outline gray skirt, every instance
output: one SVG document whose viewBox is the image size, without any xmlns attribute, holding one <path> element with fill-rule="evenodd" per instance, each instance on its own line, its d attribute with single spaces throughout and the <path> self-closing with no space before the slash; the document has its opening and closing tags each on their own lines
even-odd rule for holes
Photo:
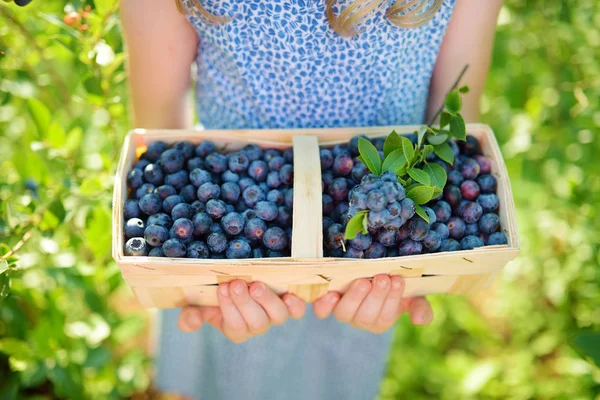
<svg viewBox="0 0 600 400">
<path fill-rule="evenodd" d="M 199 331 L 192 333 L 182 333 L 177 327 L 178 309 L 161 311 L 159 345 L 157 356 L 157 387 L 163 392 L 176 393 L 203 400 L 322 400 L 369 400 L 375 398 L 385 369 L 393 331 L 378 335 L 355 329 L 346 324 L 341 324 L 332 317 L 322 321 L 316 318 L 309 307 L 304 318 L 298 321 L 288 320 L 284 325 L 271 328 L 265 335 L 255 337 L 241 344 L 233 344 L 208 324 Z"/>
</svg>

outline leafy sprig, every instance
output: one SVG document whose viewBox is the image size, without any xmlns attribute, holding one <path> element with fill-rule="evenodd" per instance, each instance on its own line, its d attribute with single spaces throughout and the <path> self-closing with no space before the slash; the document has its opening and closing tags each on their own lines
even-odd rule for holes
<svg viewBox="0 0 600 400">
<path fill-rule="evenodd" d="M 453 139 L 466 141 L 466 127 L 464 119 L 460 113 L 462 105 L 461 94 L 468 92 L 468 86 L 449 91 L 440 113 L 440 121 L 437 127 L 432 124 L 422 126 L 415 132 L 416 138 L 415 144 L 405 136 L 399 135 L 396 131 L 392 131 L 387 137 L 383 146 L 383 159 L 374 144 L 364 138 L 358 138 L 359 159 L 368 169 L 373 174 L 380 175 L 388 171 L 396 174 L 399 183 L 406 187 L 406 196 L 414 201 L 416 205 L 416 213 L 429 223 L 429 218 L 422 206 L 441 194 L 447 181 L 447 175 L 444 169 L 437 163 L 428 163 L 427 158 L 433 153 L 442 160 L 452 165 L 454 164 L 454 154 L 448 142 Z M 355 238 L 359 232 L 367 234 L 368 210 L 358 212 L 347 224 L 344 237 L 348 240 Z"/>
</svg>

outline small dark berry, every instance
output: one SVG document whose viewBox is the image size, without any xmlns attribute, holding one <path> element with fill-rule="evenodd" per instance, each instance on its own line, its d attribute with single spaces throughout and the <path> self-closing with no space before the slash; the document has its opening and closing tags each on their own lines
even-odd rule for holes
<svg viewBox="0 0 600 400">
<path fill-rule="evenodd" d="M 465 227 L 465 236 L 473 235 L 476 236 L 480 234 L 479 226 L 477 223 L 473 223 L 471 224 L 466 224 Z"/>
<path fill-rule="evenodd" d="M 365 193 L 367 193 L 374 189 L 376 189 L 380 187 L 383 183 L 383 182 L 380 177 L 374 174 L 370 173 L 362 177 L 360 184 L 361 190 Z"/>
<path fill-rule="evenodd" d="M 163 211 L 169 215 L 170 215 L 173 209 L 177 204 L 184 203 L 184 200 L 182 196 L 175 194 L 177 195 L 173 195 L 169 196 L 162 201 L 162 207 Z"/>
<path fill-rule="evenodd" d="M 429 252 L 433 252 L 437 251 L 440 247 L 441 245 L 442 239 L 439 233 L 435 232 L 437 231 L 430 230 L 427 235 L 422 241 L 423 246 L 426 251 Z"/>
<path fill-rule="evenodd" d="M 147 222 L 147 226 L 154 225 L 158 225 L 162 226 L 167 229 L 171 228 L 173 222 L 171 217 L 168 215 L 164 213 L 158 213 L 148 217 Z"/>
<path fill-rule="evenodd" d="M 154 163 L 160 159 L 162 153 L 168 149 L 168 145 L 162 141 L 156 141 L 149 144 L 143 157 L 149 161 Z"/>
<path fill-rule="evenodd" d="M 210 199 L 206 204 L 206 213 L 214 219 L 212 220 L 219 219 L 226 213 L 226 204 L 221 200 Z"/>
<path fill-rule="evenodd" d="M 283 166 L 286 163 L 285 159 L 281 156 L 275 156 L 268 161 L 268 166 L 271 171 L 279 171 Z"/>
<path fill-rule="evenodd" d="M 265 200 L 266 196 L 264 191 L 257 185 L 253 185 L 246 188 L 242 193 L 242 197 L 248 207 L 253 207 L 260 201 Z"/>
<path fill-rule="evenodd" d="M 380 211 L 387 207 L 388 202 L 388 198 L 382 189 L 375 189 L 370 191 L 367 195 L 367 208 L 373 211 Z"/>
<path fill-rule="evenodd" d="M 285 206 L 291 209 L 293 209 L 293 199 L 294 201 L 293 189 L 288 189 L 286 193 L 285 191 L 284 197 L 285 195 Z"/>
<path fill-rule="evenodd" d="M 333 166 L 334 158 L 332 153 L 331 150 L 327 149 L 320 149 L 320 154 L 321 170 L 324 171 L 332 167 Z"/>
<path fill-rule="evenodd" d="M 221 226 L 224 232 L 230 235 L 234 236 L 240 234 L 244 230 L 245 220 L 243 216 L 237 213 L 233 212 L 224 216 L 221 220 Z"/>
<path fill-rule="evenodd" d="M 481 194 L 477 199 L 477 203 L 481 206 L 484 213 L 496 212 L 499 207 L 499 201 L 497 195 L 493 194 Z"/>
<path fill-rule="evenodd" d="M 377 238 L 378 242 L 382 244 L 383 246 L 390 247 L 396 245 L 398 242 L 398 238 L 397 229 L 396 231 L 392 230 L 387 230 L 384 228 L 379 231 Z"/>
<path fill-rule="evenodd" d="M 145 181 L 154 185 L 158 186 L 163 184 L 165 177 L 164 172 L 161 167 L 156 164 L 150 164 L 145 167 L 143 175 Z"/>
<path fill-rule="evenodd" d="M 283 155 L 287 163 L 292 163 L 293 161 L 293 149 L 291 148 L 287 148 L 289 149 L 284 150 Z"/>
<path fill-rule="evenodd" d="M 205 203 L 199 200 L 195 200 L 197 201 L 192 202 L 191 206 L 194 214 L 205 211 L 206 208 Z"/>
<path fill-rule="evenodd" d="M 413 217 L 415 215 L 416 211 L 416 206 L 415 202 L 411 199 L 410 198 L 406 198 L 400 201 L 401 210 L 400 211 L 400 216 L 403 220 L 407 221 Z"/>
<path fill-rule="evenodd" d="M 263 237 L 263 242 L 265 246 L 269 249 L 278 251 L 282 250 L 287 247 L 288 243 L 288 236 L 285 231 L 278 227 L 271 227 L 266 230 Z"/>
<path fill-rule="evenodd" d="M 237 183 L 230 182 L 226 182 L 221 185 L 220 195 L 221 199 L 230 204 L 236 204 L 241 194 L 241 191 Z"/>
<path fill-rule="evenodd" d="M 370 234 L 362 234 L 362 232 L 359 232 L 354 239 L 349 240 L 349 245 L 357 250 L 359 250 L 363 251 L 370 247 L 373 241 L 373 240 Z"/>
<path fill-rule="evenodd" d="M 126 238 L 142 237 L 145 228 L 144 221 L 138 218 L 132 218 L 126 221 L 124 231 Z"/>
<path fill-rule="evenodd" d="M 176 172 L 181 170 L 184 166 L 185 160 L 183 153 L 175 149 L 168 149 L 161 154 L 160 159 L 160 163 L 161 167 L 166 174 L 172 174 Z"/>
<path fill-rule="evenodd" d="M 471 236 L 466 236 L 460 241 L 460 245 L 463 250 L 470 250 L 478 247 L 482 247 L 484 244 L 482 240 L 477 236 L 469 235 Z"/>
<path fill-rule="evenodd" d="M 489 159 L 484 156 L 480 155 L 476 155 L 473 157 L 480 167 L 480 174 L 490 174 L 491 172 L 491 163 Z"/>
<path fill-rule="evenodd" d="M 132 189 L 136 189 L 144 184 L 143 175 L 143 171 L 140 169 L 134 168 L 128 173 L 127 178 L 127 186 Z"/>
<path fill-rule="evenodd" d="M 239 259 L 250 258 L 252 251 L 251 247 L 248 243 L 243 240 L 235 239 L 228 244 L 225 255 L 229 259 Z"/>
<path fill-rule="evenodd" d="M 346 179 L 342 178 L 335 178 L 331 183 L 329 187 L 328 194 L 337 202 L 346 200 L 348 197 L 348 185 Z"/>
<path fill-rule="evenodd" d="M 418 216 L 414 216 L 411 220 L 408 221 L 409 231 L 410 229 L 409 238 L 415 241 L 420 241 L 425 238 L 429 231 L 429 224 L 425 220 Z"/>
<path fill-rule="evenodd" d="M 474 159 L 470 158 L 465 158 L 462 163 L 460 167 L 460 171 L 464 178 L 473 180 L 478 176 L 480 172 L 480 168 L 478 163 Z"/>
<path fill-rule="evenodd" d="M 335 157 L 332 171 L 333 171 L 334 175 L 339 176 L 349 176 L 352 171 L 354 164 L 353 160 L 351 156 L 346 154 L 341 154 Z"/>
<path fill-rule="evenodd" d="M 205 203 L 212 199 L 219 199 L 221 191 L 219 185 L 210 182 L 206 182 L 199 187 L 197 191 L 197 196 L 199 200 Z"/>
<path fill-rule="evenodd" d="M 142 237 L 130 238 L 127 242 L 126 241 L 124 252 L 126 256 L 147 256 L 149 251 L 149 247 L 146 242 Z"/>
<path fill-rule="evenodd" d="M 249 144 L 245 146 L 244 146 L 242 150 L 243 153 L 247 155 L 250 161 L 254 161 L 259 159 L 263 157 L 263 151 L 258 145 L 254 144 Z"/>
<path fill-rule="evenodd" d="M 245 172 L 248 168 L 250 164 L 250 161 L 246 154 L 242 153 L 234 153 L 229 156 L 228 163 L 229 168 L 232 172 L 237 173 Z"/>
<path fill-rule="evenodd" d="M 171 258 L 182 258 L 186 256 L 187 250 L 186 245 L 181 241 L 175 238 L 171 238 L 164 242 L 162 246 L 162 250 L 165 256 Z"/>
<path fill-rule="evenodd" d="M 227 239 L 223 232 L 214 232 L 209 235 L 207 239 L 207 243 L 209 250 L 213 253 L 223 253 L 227 247 Z"/>
<path fill-rule="evenodd" d="M 207 170 L 213 173 L 220 174 L 227 170 L 228 165 L 228 161 L 226 156 L 222 154 L 218 153 L 212 153 L 205 157 L 205 162 Z"/>
<path fill-rule="evenodd" d="M 279 169 L 280 179 L 283 185 L 290 186 L 293 184 L 293 166 L 289 164 L 285 164 L 287 165 L 282 166 L 280 170 Z"/>
<path fill-rule="evenodd" d="M 139 200 L 139 207 L 142 212 L 147 215 L 151 215 L 160 212 L 162 206 L 162 202 L 160 198 L 157 194 L 152 193 L 146 194 Z"/>
<path fill-rule="evenodd" d="M 239 182 L 240 178 L 241 177 L 237 174 L 229 170 L 227 170 L 221 174 L 221 180 L 224 182 L 230 182 L 235 183 Z"/>
<path fill-rule="evenodd" d="M 269 188 L 272 189 L 278 188 L 281 184 L 281 181 L 279 171 L 273 170 L 268 173 L 266 183 Z"/>
<path fill-rule="evenodd" d="M 211 228 L 213 224 L 213 220 L 207 213 L 203 212 L 198 212 L 200 213 L 195 214 L 192 220 L 194 228 L 193 233 L 197 237 L 205 235 L 211 232 Z"/>
<path fill-rule="evenodd" d="M 368 227 L 374 229 L 378 229 L 382 227 L 387 224 L 390 219 L 390 215 L 388 209 L 384 209 L 379 211 L 375 211 L 371 210 L 368 214 Z"/>
<path fill-rule="evenodd" d="M 186 166 L 187 170 L 191 172 L 195 169 L 201 169 L 205 168 L 205 163 L 203 158 L 197 157 L 195 157 L 190 159 L 186 162 Z"/>
<path fill-rule="evenodd" d="M 189 183 L 188 173 L 184 170 L 180 170 L 175 173 L 167 175 L 165 178 L 165 184 L 173 186 L 177 190 L 179 190 Z"/>
<path fill-rule="evenodd" d="M 446 224 L 449 230 L 449 238 L 460 240 L 464 236 L 465 228 L 466 230 L 465 222 L 461 219 L 457 217 L 451 217 Z"/>
<path fill-rule="evenodd" d="M 503 232 L 497 232 L 493 233 L 489 236 L 487 241 L 487 245 L 498 245 L 507 244 L 508 242 L 506 236 Z"/>
<path fill-rule="evenodd" d="M 462 249 L 461 245 L 460 244 L 457 240 L 451 238 L 447 238 L 442 240 L 441 245 L 439 249 L 439 251 L 443 252 L 452 251 L 458 251 Z"/>
<path fill-rule="evenodd" d="M 216 151 L 216 147 L 214 143 L 210 141 L 203 141 L 196 147 L 195 152 L 198 157 L 205 158 L 210 154 Z"/>
<path fill-rule="evenodd" d="M 163 252 L 162 247 L 155 247 L 150 250 L 148 254 L 149 257 L 165 257 L 164 253 Z"/>
<path fill-rule="evenodd" d="M 463 207 L 461 214 L 463 220 L 467 223 L 476 223 L 481 217 L 483 213 L 482 207 L 477 203 L 473 202 L 469 202 Z"/>
<path fill-rule="evenodd" d="M 210 172 L 200 168 L 199 168 L 192 170 L 189 175 L 189 179 L 192 184 L 197 187 L 198 187 L 205 183 L 210 182 L 211 182 L 211 176 Z"/>
<path fill-rule="evenodd" d="M 192 241 L 187 247 L 187 252 L 186 254 L 188 258 L 205 259 L 210 259 L 210 252 L 207 245 L 201 241 Z"/>
<path fill-rule="evenodd" d="M 344 252 L 344 258 L 358 258 L 356 259 L 364 258 L 364 251 L 362 250 L 357 249 L 353 247 L 349 247 L 346 250 L 345 254 Z"/>
<path fill-rule="evenodd" d="M 176 205 L 175 205 L 172 210 L 171 212 L 171 216 L 174 221 L 180 218 L 182 218 L 191 219 L 194 213 L 190 205 L 186 203 L 180 203 Z"/>
<path fill-rule="evenodd" d="M 332 151 L 334 158 L 342 154 L 345 154 L 350 155 L 350 151 L 347 145 L 343 144 L 336 144 L 332 149 Z"/>
<path fill-rule="evenodd" d="M 288 208 L 284 206 L 279 206 L 278 209 L 277 218 L 276 216 L 275 222 L 281 227 L 290 227 L 292 224 L 292 211 Z"/>
<path fill-rule="evenodd" d="M 499 229 L 500 225 L 499 215 L 492 213 L 488 213 L 481 216 L 478 223 L 480 231 L 485 235 L 489 235 L 495 232 Z"/>
<path fill-rule="evenodd" d="M 474 200 L 479 196 L 480 192 L 480 188 L 478 184 L 474 181 L 472 180 L 464 180 L 460 186 L 460 189 L 462 197 L 467 200 Z"/>
<path fill-rule="evenodd" d="M 177 194 L 177 192 L 175 188 L 169 185 L 162 185 L 155 189 L 155 193 L 159 195 L 160 199 L 164 201 L 167 197 L 172 195 Z"/>
<path fill-rule="evenodd" d="M 140 217 L 142 215 L 139 206 L 138 201 L 131 199 L 130 200 L 126 200 L 124 207 L 124 217 L 125 219 L 136 218 Z"/>
<path fill-rule="evenodd" d="M 143 236 L 147 243 L 154 247 L 162 246 L 164 242 L 169 239 L 169 234 L 168 229 L 164 227 L 159 225 L 149 225 L 145 230 Z"/>
<path fill-rule="evenodd" d="M 453 208 L 458 207 L 459 204 L 462 199 L 462 196 L 460 190 L 457 186 L 451 185 L 447 185 L 444 189 L 443 196 L 444 200 Z"/>
<path fill-rule="evenodd" d="M 182 188 L 180 192 L 180 196 L 188 203 L 192 203 L 197 200 L 197 189 L 194 185 L 188 184 Z"/>
<path fill-rule="evenodd" d="M 491 175 L 482 175 L 478 177 L 477 181 L 480 187 L 482 193 L 495 193 L 497 188 L 497 183 L 496 178 L 495 178 Z"/>
<path fill-rule="evenodd" d="M 464 177 L 462 175 L 458 170 L 454 169 L 448 172 L 447 179 L 448 183 L 449 183 L 456 186 L 460 186 L 460 184 L 464 181 Z"/>
<path fill-rule="evenodd" d="M 412 239 L 407 239 L 400 243 L 398 250 L 400 256 L 404 256 L 420 254 L 422 253 L 422 246 L 421 242 L 410 240 Z"/>
<path fill-rule="evenodd" d="M 171 229 L 175 238 L 180 240 L 184 242 L 191 238 L 194 230 L 193 224 L 191 220 L 185 218 L 181 218 L 174 221 Z"/>
<path fill-rule="evenodd" d="M 137 188 L 136 191 L 136 198 L 141 199 L 145 194 L 154 193 L 155 191 L 155 186 L 151 184 L 146 183 Z"/>
</svg>

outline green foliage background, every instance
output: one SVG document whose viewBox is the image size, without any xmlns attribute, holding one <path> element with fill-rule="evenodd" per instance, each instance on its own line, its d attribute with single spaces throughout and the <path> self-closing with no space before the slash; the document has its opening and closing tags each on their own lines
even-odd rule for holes
<svg viewBox="0 0 600 400">
<path fill-rule="evenodd" d="M 84 31 L 63 24 L 64 13 L 86 6 L 86 2 L 37 1 L 22 10 L 10 3 L 0 3 L 0 257 L 0 321 L 0 399 L 29 398 L 124 398 L 148 389 L 150 364 L 145 345 L 148 314 L 136 307 L 110 255 L 112 181 L 121 143 L 128 128 L 123 46 L 118 25 L 118 4 L 113 0 L 94 0 Z M 541 1 L 507 0 L 501 13 L 492 68 L 483 103 L 483 120 L 494 127 L 509 169 L 517 207 L 523 253 L 501 273 L 492 292 L 471 298 L 432 296 L 436 317 L 431 327 L 415 328 L 404 318 L 399 325 L 387 376 L 382 383 L 381 398 L 439 399 L 587 399 L 600 398 L 600 369 L 571 349 L 570 339 L 583 329 L 600 329 L 600 160 L 600 63 L 600 8 L 595 0 Z M 15 247 L 17 257 L 5 257 Z M 32 179 L 40 185 L 32 192 Z"/>
</svg>

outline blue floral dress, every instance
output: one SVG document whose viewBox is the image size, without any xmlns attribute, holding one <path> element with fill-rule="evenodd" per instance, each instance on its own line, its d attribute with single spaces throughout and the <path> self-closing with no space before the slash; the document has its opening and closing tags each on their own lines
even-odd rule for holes
<svg viewBox="0 0 600 400">
<path fill-rule="evenodd" d="M 195 17 L 188 18 L 199 35 L 197 63 L 197 111 L 202 125 L 212 129 L 368 126 L 423 123 L 430 80 L 441 42 L 454 7 L 454 0 L 446 0 L 431 21 L 417 28 L 407 29 L 396 27 L 384 18 L 385 9 L 394 1 L 384 1 L 383 7 L 359 25 L 358 35 L 344 39 L 332 30 L 325 16 L 325 0 L 200 0 L 204 7 L 214 15 L 232 17 L 229 23 L 214 25 Z M 317 319 L 309 308 L 306 317 L 299 321 L 290 321 L 240 345 L 234 345 L 209 325 L 194 333 L 181 333 L 177 327 L 178 309 L 161 312 L 157 376 L 159 390 L 180 393 L 197 399 L 220 400 L 286 399 L 291 400 L 366 400 L 375 398 L 384 372 L 393 332 L 377 335 L 354 329 L 331 318 L 323 321 Z M 352 0 L 337 1 L 342 9 Z"/>
</svg>

